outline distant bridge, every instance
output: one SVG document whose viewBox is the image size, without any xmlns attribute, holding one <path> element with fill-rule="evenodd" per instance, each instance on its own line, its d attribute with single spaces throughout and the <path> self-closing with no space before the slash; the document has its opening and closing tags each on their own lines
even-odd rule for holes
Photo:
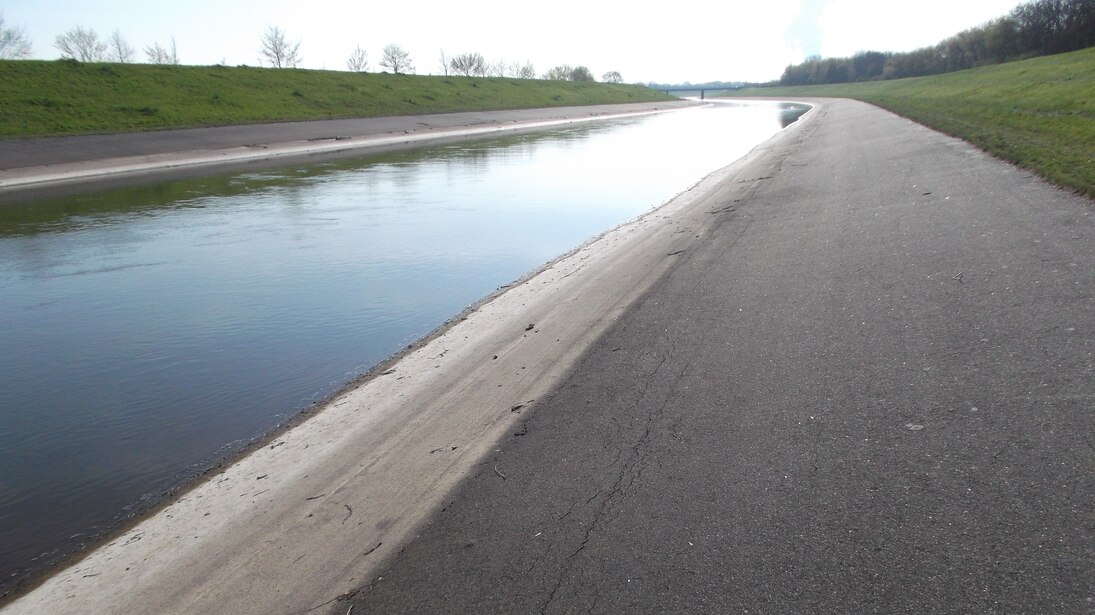
<svg viewBox="0 0 1095 615">
<path fill-rule="evenodd" d="M 742 89 L 739 87 L 723 86 L 719 87 L 703 86 L 674 86 L 672 87 L 660 87 L 656 89 L 667 94 L 685 92 L 698 92 L 701 100 L 705 100 L 706 91 L 714 91 L 718 92 L 738 89 Z"/>
</svg>

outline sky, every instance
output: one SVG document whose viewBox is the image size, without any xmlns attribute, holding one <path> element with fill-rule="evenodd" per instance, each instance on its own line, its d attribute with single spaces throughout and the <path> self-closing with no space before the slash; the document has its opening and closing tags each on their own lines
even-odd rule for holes
<svg viewBox="0 0 1095 615">
<path fill-rule="evenodd" d="M 138 61 L 145 61 L 144 48 L 156 43 L 167 46 L 174 36 L 181 64 L 260 65 L 260 40 L 267 27 L 280 27 L 299 48 L 303 68 L 345 70 L 348 57 L 358 44 L 367 52 L 370 71 L 378 71 L 383 47 L 395 43 L 409 52 L 418 74 L 440 74 L 440 54 L 480 53 L 490 62 L 531 62 L 539 75 L 559 64 L 586 65 L 598 79 L 607 71 L 619 71 L 626 82 L 699 83 L 710 81 L 766 81 L 778 79 L 786 66 L 815 54 L 829 57 L 850 55 L 862 50 L 905 51 L 934 44 L 947 37 L 1010 12 L 1021 0 L 918 0 L 914 3 L 873 0 L 741 0 L 655 2 L 575 0 L 530 3 L 507 0 L 416 0 L 409 2 L 314 0 L 309 2 L 270 0 L 196 0 L 164 2 L 157 0 L 0 0 L 5 26 L 23 28 L 32 42 L 34 59 L 57 59 L 60 54 L 54 46 L 56 36 L 76 26 L 91 27 L 105 40 L 116 29 L 138 52 Z"/>
</svg>

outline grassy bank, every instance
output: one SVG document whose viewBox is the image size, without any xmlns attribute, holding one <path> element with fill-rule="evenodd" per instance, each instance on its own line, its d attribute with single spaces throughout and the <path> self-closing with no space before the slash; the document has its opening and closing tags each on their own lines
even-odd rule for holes
<svg viewBox="0 0 1095 615">
<path fill-rule="evenodd" d="M 671 100 L 663 94 L 640 86 L 575 82 L 486 78 L 445 77 L 213 66 L 209 67 L 120 64 L 84 64 L 62 61 L 0 61 L 0 138 L 80 134 L 285 121 L 484 110 Z"/>
<path fill-rule="evenodd" d="M 848 84 L 794 87 L 758 88 L 742 91 L 733 95 L 779 96 L 829 96 L 855 98 L 887 109 L 938 130 L 966 140 L 999 157 L 1033 170 L 1053 182 L 1095 197 L 1095 48 L 1085 50 L 929 77 Z"/>
</svg>

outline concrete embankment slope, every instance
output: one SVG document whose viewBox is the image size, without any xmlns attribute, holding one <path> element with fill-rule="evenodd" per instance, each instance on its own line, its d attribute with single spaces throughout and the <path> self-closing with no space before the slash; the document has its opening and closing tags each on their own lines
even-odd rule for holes
<svg viewBox="0 0 1095 615">
<path fill-rule="evenodd" d="M 338 613 L 506 612 L 513 613 L 1091 613 L 1095 605 L 1095 216 L 1092 202 L 1062 191 L 964 144 L 862 103 L 828 100 L 791 141 L 772 147 L 755 173 L 735 178 L 749 188 L 705 203 L 674 266 L 615 322 L 551 394 L 532 409 L 406 548 L 388 559 L 360 591 L 330 608 Z"/>
<path fill-rule="evenodd" d="M 455 141 L 564 124 L 663 111 L 697 104 L 690 101 L 491 111 L 265 124 L 67 137 L 0 140 L 0 196 L 35 190 L 85 189 L 89 184 L 104 185 L 169 176 L 181 176 L 218 171 L 250 164 L 268 164 L 272 159 L 285 162 L 321 156 L 354 155 L 416 147 L 447 141 Z M 20 198 L 34 198 L 34 193 Z"/>
</svg>

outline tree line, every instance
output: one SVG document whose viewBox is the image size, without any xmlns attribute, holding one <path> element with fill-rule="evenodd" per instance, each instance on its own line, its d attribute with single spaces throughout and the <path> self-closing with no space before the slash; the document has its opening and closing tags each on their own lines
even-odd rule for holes
<svg viewBox="0 0 1095 615">
<path fill-rule="evenodd" d="M 823 59 L 819 56 L 810 57 L 804 63 L 788 66 L 779 80 L 780 85 L 807 85 L 901 78 L 938 74 L 1043 55 L 1061 53 L 1095 46 L 1095 0 L 1035 0 L 1018 6 L 1008 14 L 948 38 L 934 46 L 903 53 L 864 51 L 851 57 Z"/>
<path fill-rule="evenodd" d="M 102 40 L 94 29 L 77 26 L 56 37 L 54 45 L 61 53 L 61 58 L 83 62 L 108 62 L 129 63 L 137 61 L 137 52 L 119 31 L 115 30 L 108 39 Z M 502 61 L 488 63 L 481 54 L 474 52 L 463 53 L 448 57 L 442 49 L 440 60 L 441 74 L 488 77 L 538 78 L 532 62 L 512 63 Z M 300 41 L 292 41 L 280 27 L 270 26 L 264 32 L 260 40 L 259 53 L 260 62 L 274 68 L 298 68 L 303 61 Z M 22 59 L 31 57 L 32 47 L 24 29 L 15 27 L 6 27 L 0 14 L 0 59 Z M 389 44 L 383 50 L 379 63 L 382 68 L 397 74 L 413 73 L 415 68 L 409 53 L 397 44 Z M 173 37 L 169 46 L 156 42 L 143 49 L 148 64 L 179 64 L 177 47 Z M 553 68 L 542 75 L 542 80 L 595 81 L 592 72 L 584 66 L 572 67 L 564 64 Z M 368 53 L 358 44 L 347 59 L 347 69 L 353 72 L 367 72 L 369 68 Z M 602 75 L 602 81 L 609 83 L 623 83 L 622 75 L 615 71 L 608 71 Z"/>
<path fill-rule="evenodd" d="M 514 63 L 499 61 L 490 64 L 480 53 L 470 52 L 449 56 L 442 50 L 440 60 L 441 74 L 486 77 L 507 77 L 527 79 L 536 79 L 537 75 L 532 62 Z M 540 78 L 548 80 L 581 81 L 595 81 L 593 74 L 587 67 L 562 64 L 548 70 Z M 618 71 L 608 71 L 601 76 L 604 83 L 623 83 L 623 78 Z"/>
<path fill-rule="evenodd" d="M 107 39 L 101 39 L 94 29 L 77 26 L 56 37 L 54 45 L 60 52 L 62 59 L 84 62 L 106 62 L 129 63 L 137 61 L 137 51 L 116 28 Z M 4 17 L 0 13 L 0 59 L 27 59 L 32 55 L 32 46 L 29 38 L 23 28 L 5 25 Z M 176 42 L 173 37 L 168 45 L 155 42 L 143 49 L 147 63 L 160 64 L 179 64 Z"/>
</svg>

